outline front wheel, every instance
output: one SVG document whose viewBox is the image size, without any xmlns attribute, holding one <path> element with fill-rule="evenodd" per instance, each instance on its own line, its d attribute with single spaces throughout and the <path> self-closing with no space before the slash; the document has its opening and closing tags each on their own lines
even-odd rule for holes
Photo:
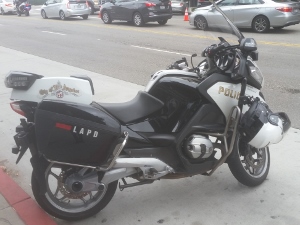
<svg viewBox="0 0 300 225">
<path fill-rule="evenodd" d="M 270 165 L 270 157 L 269 148 L 267 147 L 259 149 L 253 147 L 243 141 L 240 137 L 240 135 L 237 135 L 235 145 L 232 153 L 228 161 L 228 165 L 232 173 L 237 180 L 244 185 L 251 187 L 257 186 L 264 182 L 268 174 Z"/>
<path fill-rule="evenodd" d="M 41 195 L 39 182 L 34 173 L 32 173 L 31 184 L 34 197 L 40 206 L 48 213 L 53 216 L 64 220 L 68 220 L 72 221 L 84 219 L 94 215 L 100 211 L 109 203 L 116 191 L 118 183 L 118 181 L 112 182 L 100 189 L 95 191 L 88 191 L 84 192 L 80 190 L 86 186 L 83 185 L 90 185 L 79 179 L 85 175 L 89 176 L 91 173 L 96 172 L 89 169 L 72 167 L 60 167 L 58 164 L 50 163 L 45 171 L 46 185 L 46 193 Z"/>
<path fill-rule="evenodd" d="M 197 29 L 204 30 L 204 31 L 207 30 L 208 26 L 207 20 L 202 16 L 197 16 L 195 19 L 195 26 Z"/>
<path fill-rule="evenodd" d="M 110 16 L 107 11 L 103 11 L 101 16 L 104 23 L 107 24 L 111 24 L 112 22 L 112 20 Z"/>
<path fill-rule="evenodd" d="M 42 10 L 41 13 L 41 15 L 43 19 L 47 19 L 48 18 L 46 14 L 45 10 Z"/>
</svg>

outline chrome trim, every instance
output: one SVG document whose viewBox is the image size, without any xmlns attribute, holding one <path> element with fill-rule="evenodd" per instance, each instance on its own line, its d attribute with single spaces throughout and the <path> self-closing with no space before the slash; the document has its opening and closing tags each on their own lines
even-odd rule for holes
<svg viewBox="0 0 300 225">
<path fill-rule="evenodd" d="M 238 106 L 234 106 L 231 111 L 230 116 L 226 125 L 225 129 L 223 133 L 209 133 L 201 132 L 201 134 L 205 134 L 210 136 L 223 138 L 225 148 L 225 152 L 224 149 L 220 148 L 222 152 L 222 156 L 218 161 L 217 163 L 208 174 L 208 176 L 212 175 L 217 168 L 224 163 L 233 150 L 234 144 L 236 138 L 237 126 L 238 125 L 240 120 L 241 112 L 240 108 Z M 231 140 L 229 148 L 228 147 L 227 140 L 227 136 L 229 128 L 232 122 L 233 123 L 234 123 L 233 131 Z M 234 117 L 234 110 L 236 110 L 235 115 Z"/>
</svg>

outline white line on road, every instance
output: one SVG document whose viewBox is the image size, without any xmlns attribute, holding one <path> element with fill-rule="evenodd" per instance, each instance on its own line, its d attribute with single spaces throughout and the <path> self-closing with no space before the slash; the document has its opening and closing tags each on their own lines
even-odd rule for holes
<svg viewBox="0 0 300 225">
<path fill-rule="evenodd" d="M 182 53 L 169 51 L 157 49 L 145 47 L 139 46 L 131 45 L 131 47 L 139 48 L 149 50 L 161 52 L 172 54 L 182 55 L 187 56 L 191 56 L 190 54 L 186 54 Z"/>
<path fill-rule="evenodd" d="M 67 35 L 65 34 L 54 32 L 46 31 L 42 31 L 42 32 L 47 33 L 61 35 Z"/>
</svg>

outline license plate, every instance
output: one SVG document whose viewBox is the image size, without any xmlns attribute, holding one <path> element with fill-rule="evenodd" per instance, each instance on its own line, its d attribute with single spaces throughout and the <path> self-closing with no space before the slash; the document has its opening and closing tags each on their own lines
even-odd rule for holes
<svg viewBox="0 0 300 225">
<path fill-rule="evenodd" d="M 84 7 L 84 5 L 80 4 L 79 3 L 76 7 L 76 9 L 83 9 Z"/>
<path fill-rule="evenodd" d="M 165 6 L 160 6 L 160 9 L 165 9 Z"/>
</svg>

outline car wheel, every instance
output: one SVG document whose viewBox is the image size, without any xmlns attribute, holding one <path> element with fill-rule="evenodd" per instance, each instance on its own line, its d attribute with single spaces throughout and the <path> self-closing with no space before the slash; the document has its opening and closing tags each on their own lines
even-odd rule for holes
<svg viewBox="0 0 300 225">
<path fill-rule="evenodd" d="M 84 15 L 81 17 L 85 20 L 88 19 L 88 15 Z"/>
<path fill-rule="evenodd" d="M 61 20 L 65 20 L 66 19 L 65 15 L 63 11 L 60 11 L 59 14 L 59 16 Z"/>
<path fill-rule="evenodd" d="M 268 18 L 264 16 L 258 16 L 254 18 L 252 24 L 252 28 L 255 32 L 262 33 L 267 32 L 269 30 L 270 26 L 270 24 Z"/>
<path fill-rule="evenodd" d="M 103 21 L 105 24 L 109 24 L 113 22 L 112 21 L 107 11 L 104 11 L 101 16 Z"/>
<path fill-rule="evenodd" d="M 161 20 L 157 21 L 160 25 L 165 25 L 166 24 L 168 20 L 166 18 L 165 20 Z"/>
<path fill-rule="evenodd" d="M 197 16 L 194 21 L 195 21 L 195 27 L 198 29 L 203 30 L 207 30 L 208 26 L 207 20 L 202 16 Z"/>
<path fill-rule="evenodd" d="M 143 26 L 144 24 L 143 18 L 142 17 L 140 13 L 137 12 L 133 14 L 133 22 L 135 26 Z"/>
<path fill-rule="evenodd" d="M 284 26 L 280 26 L 278 27 L 272 27 L 276 30 L 279 30 L 283 28 L 284 28 Z"/>
<path fill-rule="evenodd" d="M 47 19 L 48 18 L 45 11 L 43 9 L 41 12 L 41 15 L 43 19 Z"/>
<path fill-rule="evenodd" d="M 95 11 L 95 10 L 91 5 L 90 8 L 91 8 L 90 15 L 94 15 Z"/>
<path fill-rule="evenodd" d="M 0 10 L 1 11 L 1 15 L 4 15 L 5 13 L 2 7 Z"/>
</svg>

